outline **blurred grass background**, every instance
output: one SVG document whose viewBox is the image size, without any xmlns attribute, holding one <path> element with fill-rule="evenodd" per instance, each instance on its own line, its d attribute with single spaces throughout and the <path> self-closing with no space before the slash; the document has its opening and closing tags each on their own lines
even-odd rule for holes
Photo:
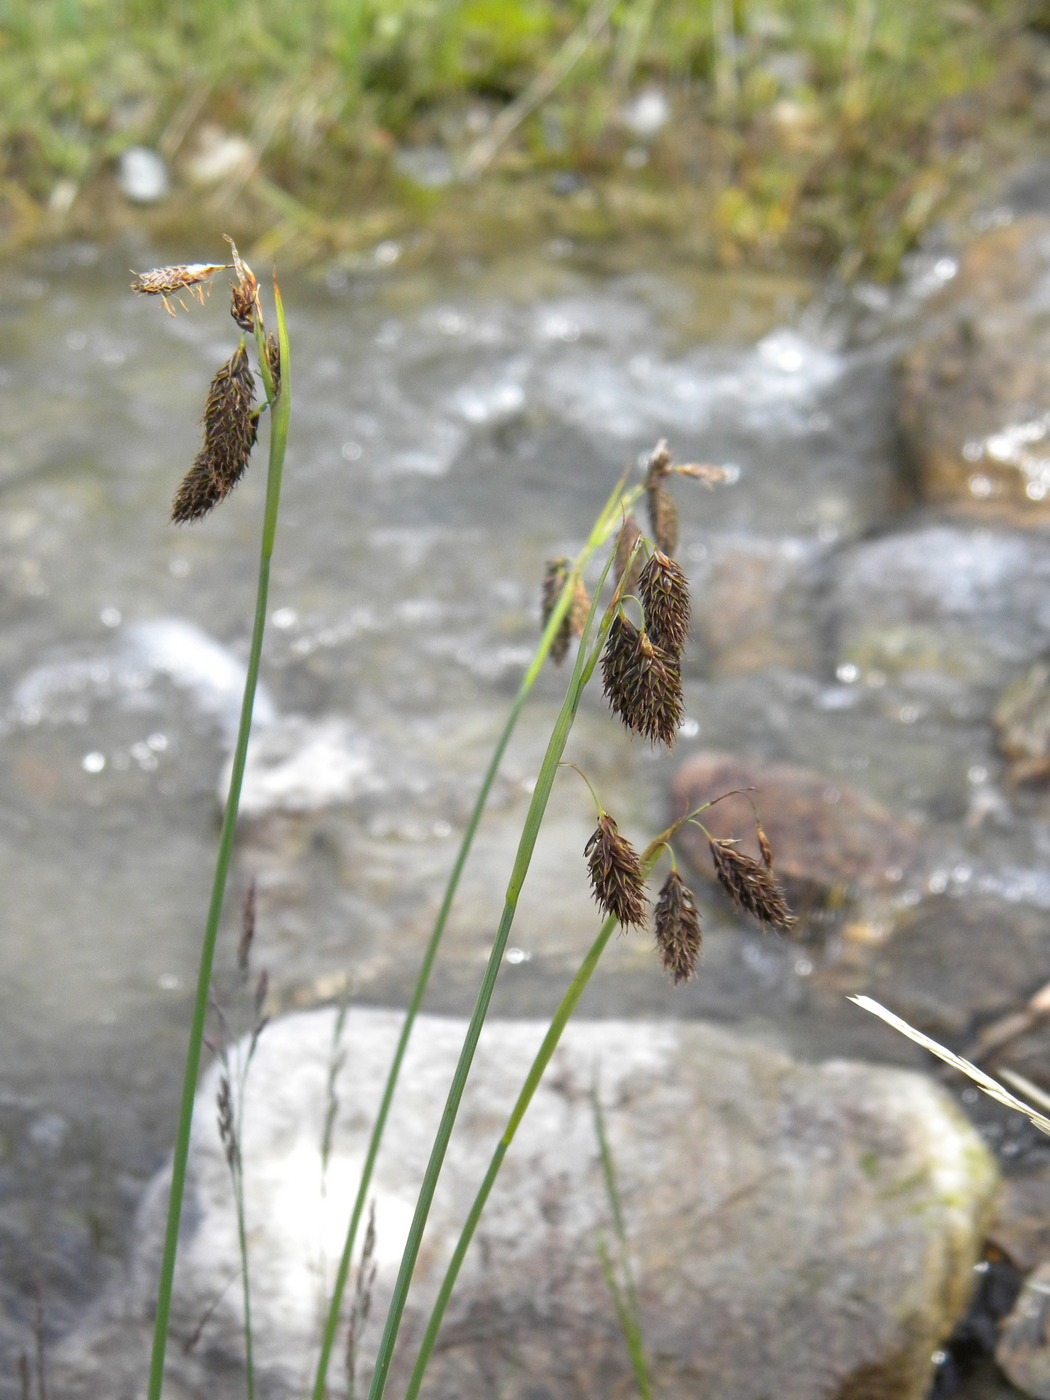
<svg viewBox="0 0 1050 1400">
<path fill-rule="evenodd" d="M 0 0 L 0 235 L 21 239 L 120 225 L 114 164 L 128 146 L 149 146 L 171 163 L 179 193 L 167 212 L 174 223 L 201 197 L 192 157 L 202 140 L 239 137 L 248 162 L 211 193 L 237 223 L 313 254 L 353 246 L 455 202 L 467 170 L 488 187 L 542 180 L 569 211 L 591 204 L 585 227 L 598 234 L 635 221 L 668 231 L 699 218 L 706 250 L 722 261 L 809 257 L 884 276 L 957 191 L 1048 127 L 1045 11 L 1030 0 L 587 0 L 157 0 Z M 421 179 L 406 172 L 406 150 L 447 156 L 449 179 Z M 649 126 L 637 99 L 649 96 Z"/>
</svg>

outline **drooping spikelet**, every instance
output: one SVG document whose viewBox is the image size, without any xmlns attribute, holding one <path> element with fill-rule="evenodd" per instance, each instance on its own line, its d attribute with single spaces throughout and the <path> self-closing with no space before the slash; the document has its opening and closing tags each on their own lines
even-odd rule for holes
<svg viewBox="0 0 1050 1400">
<path fill-rule="evenodd" d="M 582 580 L 577 579 L 572 599 L 550 648 L 550 655 L 555 664 L 560 664 L 567 654 L 572 638 L 582 636 L 590 608 L 590 600 Z M 565 557 L 559 557 L 548 562 L 543 584 L 542 607 L 542 625 L 545 627 L 558 601 L 569 575 L 570 563 Z"/>
<path fill-rule="evenodd" d="M 620 834 L 615 819 L 603 812 L 597 827 L 585 848 L 594 899 L 607 914 L 614 915 L 622 927 L 643 926 L 646 918 L 646 904 L 644 896 L 644 880 L 638 855 L 627 839 Z"/>
<path fill-rule="evenodd" d="M 638 592 L 644 608 L 646 631 L 652 640 L 669 652 L 677 654 L 682 650 L 688 637 L 690 609 L 688 585 L 685 574 L 678 564 L 661 550 L 656 549 L 638 578 Z"/>
<path fill-rule="evenodd" d="M 654 744 L 659 742 L 673 747 L 682 720 L 684 704 L 679 660 L 677 656 L 657 644 L 619 612 L 611 624 L 602 658 L 603 688 L 612 708 L 631 732 L 642 734 Z"/>
<path fill-rule="evenodd" d="M 677 549 L 679 538 L 679 519 L 677 507 L 672 496 L 657 483 L 649 486 L 647 492 L 647 500 L 651 534 L 659 548 L 665 555 L 673 556 Z"/>
<path fill-rule="evenodd" d="M 274 401 L 279 397 L 281 385 L 281 361 L 279 343 L 275 334 L 271 331 L 267 336 L 265 344 L 267 363 L 272 376 L 274 391 Z"/>
<path fill-rule="evenodd" d="M 699 956 L 702 938 L 699 916 L 692 891 L 685 885 L 677 871 L 672 869 L 661 889 L 655 908 L 655 938 L 662 965 L 673 977 L 675 985 L 692 977 Z"/>
<path fill-rule="evenodd" d="M 174 297 L 184 306 L 177 294 L 182 291 L 189 291 L 203 304 L 204 284 L 218 271 L 229 265 L 193 264 L 167 266 L 136 274 L 136 281 L 130 285 L 134 292 L 150 296 L 159 296 L 169 314 L 175 316 L 169 297 Z"/>
<path fill-rule="evenodd" d="M 636 553 L 632 556 L 636 542 L 642 537 L 636 518 L 632 515 L 627 517 L 618 535 L 613 567 L 623 595 L 636 593 L 641 568 L 640 555 Z M 630 574 L 626 573 L 630 565 Z"/>
<path fill-rule="evenodd" d="M 184 523 L 199 518 L 208 512 L 232 490 L 247 466 L 251 450 L 256 440 L 257 423 L 252 411 L 254 383 L 243 342 L 211 381 L 203 417 L 204 444 L 193 465 L 180 485 L 173 502 L 172 519 L 175 523 Z"/>
<path fill-rule="evenodd" d="M 735 841 L 728 838 L 708 838 L 718 882 L 731 900 L 762 923 L 785 929 L 795 921 L 787 905 L 783 891 L 774 878 L 769 865 L 759 862 L 739 849 Z"/>
<path fill-rule="evenodd" d="M 231 296 L 231 315 L 241 329 L 250 332 L 254 329 L 255 317 L 258 311 L 258 287 L 256 278 L 249 267 L 242 260 L 233 239 L 226 235 L 226 240 L 230 245 L 236 277 Z"/>
</svg>

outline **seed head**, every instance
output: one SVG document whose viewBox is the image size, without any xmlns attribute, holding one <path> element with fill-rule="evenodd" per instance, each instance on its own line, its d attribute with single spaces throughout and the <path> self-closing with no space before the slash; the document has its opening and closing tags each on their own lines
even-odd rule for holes
<svg viewBox="0 0 1050 1400">
<path fill-rule="evenodd" d="M 629 574 L 626 574 L 635 544 L 641 538 L 641 532 L 633 514 L 625 520 L 619 533 L 614 561 L 614 570 L 621 583 L 621 591 L 626 594 L 634 594 L 637 590 L 640 567 L 639 555 L 635 554 Z"/>
<path fill-rule="evenodd" d="M 795 921 L 787 905 L 783 891 L 773 877 L 770 868 L 740 850 L 734 840 L 726 838 L 708 838 L 718 882 L 731 900 L 762 923 L 785 929 Z"/>
<path fill-rule="evenodd" d="M 677 549 L 679 538 L 679 522 L 678 511 L 672 496 L 657 482 L 650 485 L 647 492 L 647 500 L 651 534 L 660 550 L 666 555 L 673 556 Z"/>
<path fill-rule="evenodd" d="M 204 444 L 192 467 L 180 485 L 173 502 L 172 519 L 175 523 L 185 523 L 203 516 L 232 490 L 248 465 L 249 456 L 256 439 L 257 422 L 252 413 L 254 383 L 243 342 L 230 359 L 216 374 L 210 386 L 203 417 Z"/>
<path fill-rule="evenodd" d="M 604 812 L 585 849 L 594 898 L 606 914 L 614 915 L 622 927 L 643 926 L 646 918 L 646 904 L 644 896 L 644 880 L 638 855 L 632 846 L 619 832 L 615 820 Z"/>
<path fill-rule="evenodd" d="M 173 296 L 186 308 L 177 294 L 182 291 L 189 291 L 204 305 L 203 285 L 218 271 L 229 265 L 201 264 L 166 266 L 135 275 L 137 280 L 130 285 L 134 292 L 150 296 L 159 296 L 169 314 L 175 316 L 169 298 Z"/>
<path fill-rule="evenodd" d="M 638 588 L 645 614 L 646 631 L 652 640 L 669 652 L 676 654 L 682 650 L 688 637 L 689 627 L 690 601 L 686 576 L 678 564 L 661 550 L 656 549 L 639 576 Z"/>
<path fill-rule="evenodd" d="M 692 891 L 685 885 L 677 871 L 672 869 L 661 889 L 655 908 L 655 938 L 662 965 L 673 977 L 675 985 L 692 977 L 699 956 L 702 938 L 699 916 Z"/>
<path fill-rule="evenodd" d="M 265 344 L 267 362 L 270 369 L 274 390 L 274 400 L 279 396 L 281 384 L 281 360 L 278 340 L 274 333 L 270 332 L 267 337 Z"/>
<path fill-rule="evenodd" d="M 254 329 L 255 318 L 259 310 L 257 280 L 249 267 L 242 260 L 233 239 L 227 235 L 226 240 L 230 245 L 236 277 L 231 296 L 231 315 L 241 329 L 250 332 Z"/>
<path fill-rule="evenodd" d="M 590 608 L 590 600 L 582 581 L 578 579 L 572 599 L 550 648 L 551 659 L 559 665 L 567 654 L 572 638 L 582 636 Z M 563 557 L 549 561 L 543 584 L 542 613 L 542 625 L 545 626 L 561 594 L 569 575 L 569 561 Z"/>
<path fill-rule="evenodd" d="M 646 463 L 646 482 L 647 488 L 653 486 L 661 479 L 670 475 L 672 468 L 672 457 L 665 438 L 657 442 Z"/>
<path fill-rule="evenodd" d="M 643 734 L 654 745 L 659 742 L 673 748 L 682 719 L 684 705 L 678 657 L 654 643 L 644 631 L 640 631 L 623 614 L 618 613 L 611 624 L 602 660 L 603 687 L 612 709 L 631 732 Z"/>
</svg>

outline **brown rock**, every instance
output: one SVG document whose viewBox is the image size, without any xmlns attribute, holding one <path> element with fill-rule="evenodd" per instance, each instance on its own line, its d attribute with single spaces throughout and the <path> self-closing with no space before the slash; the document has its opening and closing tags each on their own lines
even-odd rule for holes
<svg viewBox="0 0 1050 1400">
<path fill-rule="evenodd" d="M 1013 1310 L 1004 1322 L 999 1344 L 996 1350 L 996 1360 L 1010 1380 L 1034 1400 L 1050 1400 L 1050 1263 L 1044 1262 L 1026 1279 Z"/>
<path fill-rule="evenodd" d="M 1047 312 L 1050 289 L 1050 219 L 1033 216 L 981 236 L 964 254 L 958 274 L 929 305 L 928 330 L 901 361 L 899 419 L 914 465 L 920 494 L 928 500 L 952 502 L 1029 521 L 1045 519 L 1050 509 L 1050 322 Z"/>
</svg>

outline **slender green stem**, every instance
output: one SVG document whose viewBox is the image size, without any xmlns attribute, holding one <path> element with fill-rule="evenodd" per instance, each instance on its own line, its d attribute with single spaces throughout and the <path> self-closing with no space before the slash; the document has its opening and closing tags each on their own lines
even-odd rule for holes
<svg viewBox="0 0 1050 1400">
<path fill-rule="evenodd" d="M 380 1400 L 386 1385 L 398 1332 L 432 1200 L 507 943 L 548 800 L 583 691 L 586 677 L 592 672 L 597 656 L 588 656 L 588 644 L 602 588 L 612 562 L 611 556 L 606 564 L 592 602 L 563 705 L 556 720 L 536 782 L 507 889 L 503 911 L 431 1151 L 390 1304 L 369 1393 L 369 1400 Z M 615 525 L 615 518 L 598 524 L 595 534 L 605 528 L 604 539 Z"/>
<path fill-rule="evenodd" d="M 574 596 L 575 587 L 592 555 L 604 544 L 644 488 L 639 486 L 624 492 L 625 482 L 622 477 L 608 498 L 585 545 L 579 553 L 546 626 L 535 655 L 524 676 L 484 776 L 465 831 L 414 986 L 370 1138 L 325 1321 L 311 1400 L 324 1400 L 328 1368 L 334 1344 L 353 1251 L 378 1152 L 414 1022 L 419 1012 L 464 868 L 493 783 L 518 720 Z"/>
<path fill-rule="evenodd" d="M 281 300 L 275 285 L 282 377 L 281 390 L 272 410 L 268 473 L 255 612 L 237 739 L 200 956 L 196 992 L 187 1049 L 172 1170 L 166 1229 L 161 1261 L 147 1398 L 160 1400 L 163 1385 L 164 1365 L 179 1231 L 185 1186 L 195 1093 L 199 1071 L 215 948 L 229 869 L 258 678 L 266 616 L 270 568 L 276 529 L 291 402 L 288 340 Z"/>
<path fill-rule="evenodd" d="M 596 1085 L 592 1095 L 596 1130 L 606 1191 L 612 1211 L 623 1284 L 617 1279 L 612 1258 L 603 1239 L 599 1239 L 599 1253 L 603 1275 L 615 1307 L 641 1400 L 652 1400 L 652 1387 L 645 1350 L 640 1308 L 628 1244 L 626 1228 L 613 1158 L 606 1131 L 598 1090 Z"/>
<path fill-rule="evenodd" d="M 617 925 L 615 917 L 610 915 L 603 925 L 561 1000 L 528 1073 L 471 1207 L 439 1290 L 403 1400 L 415 1400 L 421 1384 L 458 1276 L 484 1209 L 505 1157 L 564 1031 Z M 664 845 L 664 833 L 651 842 L 642 856 L 642 868 L 648 876 Z M 592 654 L 590 669 L 599 650 L 596 645 Z"/>
<path fill-rule="evenodd" d="M 469 1212 L 438 1293 L 403 1400 L 414 1400 L 418 1393 L 458 1276 L 486 1204 L 508 1150 L 569 1020 L 611 936 L 618 926 L 615 916 L 609 916 L 580 966 L 556 1011 L 526 1078 Z"/>
</svg>

